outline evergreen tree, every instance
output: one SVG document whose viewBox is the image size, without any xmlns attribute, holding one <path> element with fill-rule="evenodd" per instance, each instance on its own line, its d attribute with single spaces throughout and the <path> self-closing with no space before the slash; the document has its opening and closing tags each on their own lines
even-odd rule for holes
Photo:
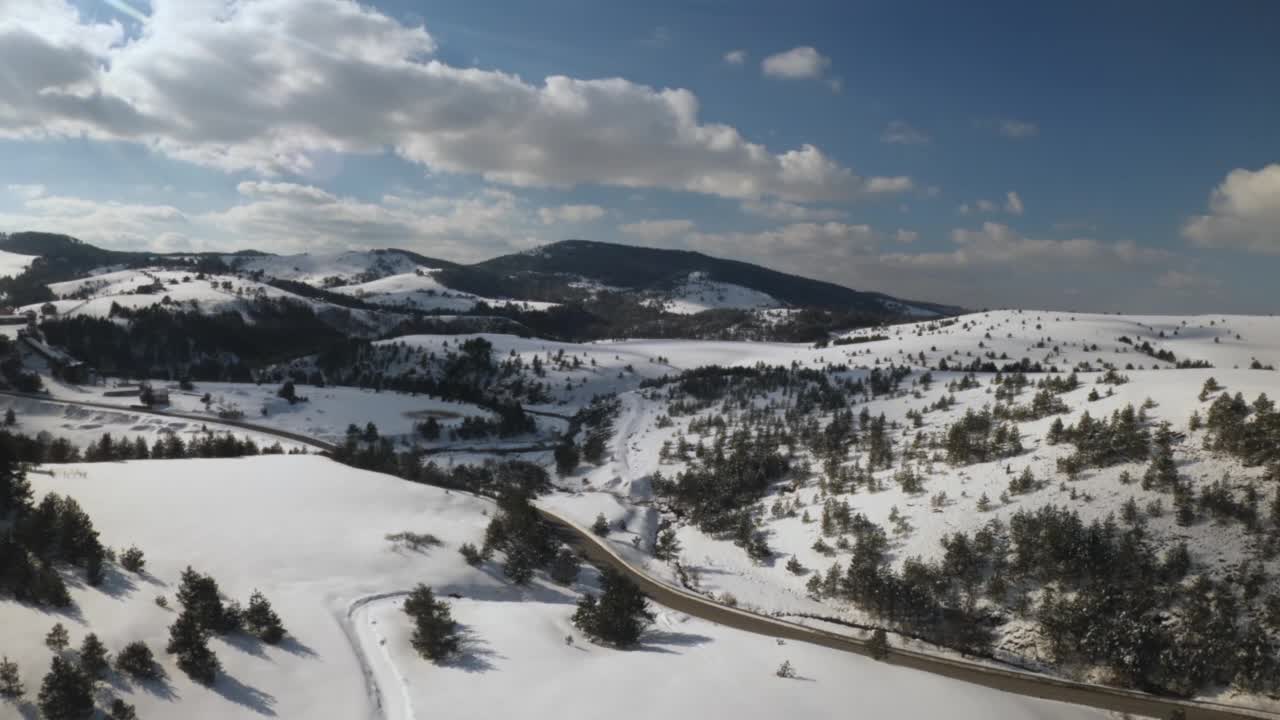
<svg viewBox="0 0 1280 720">
<path fill-rule="evenodd" d="M 247 629 L 266 643 L 273 645 L 278 644 L 284 637 L 286 632 L 282 625 L 280 618 L 262 593 L 255 589 L 250 598 L 248 608 L 244 614 L 244 623 Z"/>
<path fill-rule="evenodd" d="M 282 385 L 277 392 L 277 396 L 288 401 L 291 405 L 298 402 L 298 398 L 293 380 L 286 380 Z"/>
<path fill-rule="evenodd" d="M 414 621 L 414 629 L 411 639 L 411 644 L 423 657 L 433 661 L 440 661 L 457 652 L 460 647 L 460 637 L 456 623 L 452 618 L 448 604 L 443 601 L 436 600 L 432 589 L 424 584 L 419 584 L 407 597 L 404 604 L 404 611 Z"/>
<path fill-rule="evenodd" d="M 94 699 L 92 693 L 92 681 L 73 664 L 60 656 L 54 656 L 49 673 L 44 677 L 38 697 L 38 703 L 43 716 L 48 720 L 86 720 L 94 714 Z"/>
<path fill-rule="evenodd" d="M 11 408 L 6 410 L 4 418 L 4 424 L 7 426 L 11 426 L 16 424 L 16 416 L 15 411 Z"/>
<path fill-rule="evenodd" d="M 478 566 L 484 559 L 483 553 L 473 544 L 465 541 L 459 548 L 460 553 L 468 564 L 472 566 Z"/>
<path fill-rule="evenodd" d="M 571 442 L 565 442 L 556 446 L 554 450 L 554 458 L 558 474 L 563 477 L 572 474 L 577 468 L 580 462 L 580 454 L 576 445 Z"/>
<path fill-rule="evenodd" d="M 65 627 L 60 623 L 56 623 L 45 637 L 45 645 L 56 653 L 60 653 L 66 649 L 70 643 L 69 633 Z"/>
<path fill-rule="evenodd" d="M 596 535 L 603 537 L 608 535 L 610 528 L 609 522 L 603 513 L 599 513 L 594 521 L 591 529 Z"/>
<path fill-rule="evenodd" d="M 185 608 L 170 627 L 170 638 L 166 651 L 177 656 L 179 668 L 194 680 L 206 685 L 211 685 L 222 667 L 216 656 L 207 644 L 208 634 L 195 614 L 189 608 Z"/>
<path fill-rule="evenodd" d="M 222 602 L 220 590 L 216 582 L 211 576 L 203 575 L 188 566 L 181 575 L 177 597 L 184 609 L 184 613 L 190 613 L 203 629 L 210 632 L 221 634 L 238 629 L 240 619 L 236 612 L 229 610 Z"/>
<path fill-rule="evenodd" d="M 550 565 L 549 573 L 552 580 L 562 585 L 570 585 L 576 580 L 580 570 L 578 556 L 569 548 L 565 547 L 560 549 Z"/>
<path fill-rule="evenodd" d="M 155 679 L 158 675 L 158 668 L 151 650 L 144 642 L 135 641 L 126 645 L 117 655 L 116 664 L 117 669 L 139 680 Z"/>
<path fill-rule="evenodd" d="M 624 575 L 611 568 L 607 568 L 600 573 L 601 594 L 598 599 L 592 594 L 587 594 L 579 603 L 573 618 L 574 624 L 593 638 L 622 647 L 633 645 L 637 643 L 646 625 L 652 622 L 655 616 L 649 609 L 645 597 L 638 587 Z"/>
<path fill-rule="evenodd" d="M 145 566 L 145 557 L 143 551 L 135 546 L 131 546 L 120 554 L 120 563 L 122 567 L 131 572 L 141 574 Z"/>
<path fill-rule="evenodd" d="M 32 491 L 28 480 L 12 451 L 9 443 L 0 443 L 0 521 L 5 521 L 13 512 L 23 516 L 32 510 Z"/>
<path fill-rule="evenodd" d="M 654 557 L 663 561 L 668 561 L 678 557 L 682 547 L 677 537 L 675 528 L 667 527 L 658 534 L 654 549 Z"/>
<path fill-rule="evenodd" d="M 786 569 L 793 574 L 799 575 L 806 571 L 804 567 L 795 555 L 792 556 L 786 565 Z"/>
<path fill-rule="evenodd" d="M 876 628 L 867 643 L 868 651 L 872 658 L 878 660 L 883 660 L 887 658 L 889 654 L 889 645 L 886 631 L 881 628 Z"/>
<path fill-rule="evenodd" d="M 137 720 L 137 715 L 135 707 L 119 698 L 114 698 L 111 704 L 108 713 L 108 720 Z"/>
<path fill-rule="evenodd" d="M 0 697 L 11 699 L 17 699 L 25 695 L 25 688 L 20 678 L 18 665 L 6 656 L 0 659 Z"/>
<path fill-rule="evenodd" d="M 82 642 L 79 652 L 79 659 L 80 667 L 84 674 L 92 680 L 100 680 L 110 667 L 109 654 L 106 648 L 95 633 L 88 633 Z"/>
</svg>

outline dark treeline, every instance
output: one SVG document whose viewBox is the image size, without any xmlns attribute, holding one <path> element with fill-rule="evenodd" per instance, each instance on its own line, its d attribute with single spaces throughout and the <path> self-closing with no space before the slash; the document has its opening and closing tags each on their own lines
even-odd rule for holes
<svg viewBox="0 0 1280 720">
<path fill-rule="evenodd" d="M 306 305 L 281 300 L 257 299 L 248 302 L 249 321 L 237 311 L 213 313 L 168 310 L 161 306 L 136 309 L 113 308 L 111 318 L 76 317 L 44 320 L 40 328 L 46 340 L 106 374 L 157 378 L 247 382 L 252 380 L 252 369 L 326 347 L 342 339 L 343 334 L 321 319 Z"/>
<path fill-rule="evenodd" d="M 82 448 L 62 437 L 49 437 L 43 433 L 35 438 L 22 434 L 0 429 L 0 450 L 19 461 L 36 464 L 53 463 L 98 462 L 151 459 L 226 458 L 268 454 L 284 454 L 285 451 L 278 441 L 262 448 L 249 438 L 240 438 L 228 432 L 216 433 L 209 431 L 199 433 L 187 440 L 172 432 L 164 433 L 149 446 L 144 437 L 114 436 L 105 432 L 98 441 Z"/>
</svg>

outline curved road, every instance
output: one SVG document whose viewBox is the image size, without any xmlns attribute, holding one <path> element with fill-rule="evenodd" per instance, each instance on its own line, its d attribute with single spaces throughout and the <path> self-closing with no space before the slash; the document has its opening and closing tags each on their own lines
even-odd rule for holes
<svg viewBox="0 0 1280 720">
<path fill-rule="evenodd" d="M 1011 693 L 1154 718 L 1169 718 L 1181 710 L 1187 720 L 1280 720 L 1278 714 L 1205 701 L 1182 701 L 1137 692 L 996 667 L 911 650 L 894 648 L 885 662 Z M 867 641 L 733 608 L 658 581 L 622 558 L 607 542 L 571 520 L 541 507 L 538 513 L 563 532 L 595 564 L 612 567 L 630 577 L 653 601 L 689 615 L 751 633 L 807 643 L 868 656 Z M 182 413 L 72 400 L 63 400 L 32 394 L 0 391 L 4 395 L 112 410 L 123 410 L 232 426 L 274 436 L 329 451 L 335 449 L 333 444 L 297 434 L 242 421 L 219 420 Z M 384 701 L 386 695 L 379 691 L 379 699 Z"/>
</svg>

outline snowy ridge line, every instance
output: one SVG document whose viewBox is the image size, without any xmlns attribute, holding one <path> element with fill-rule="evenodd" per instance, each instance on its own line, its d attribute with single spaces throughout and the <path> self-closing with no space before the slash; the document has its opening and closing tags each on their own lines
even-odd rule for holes
<svg viewBox="0 0 1280 720">
<path fill-rule="evenodd" d="M 904 648 L 893 648 L 884 662 L 1015 694 L 1150 717 L 1166 717 L 1175 710 L 1184 712 L 1187 720 L 1280 720 L 1280 714 L 1211 701 L 1164 698 L 1146 693 L 1007 669 Z M 717 603 L 653 577 L 628 562 L 607 543 L 573 521 L 543 507 L 534 506 L 542 517 L 578 538 L 578 546 L 589 559 L 623 572 L 654 600 L 670 608 L 707 621 L 764 636 L 794 640 L 846 652 L 869 655 L 865 640 L 801 625 Z M 148 409 L 129 408 L 135 412 L 192 419 L 249 429 L 322 448 L 333 448 L 331 444 L 294 433 L 241 422 L 203 418 Z M 367 656 L 357 650 L 366 672 L 366 683 L 373 687 L 370 695 L 376 709 L 374 719 L 401 720 L 384 716 L 383 699 Z M 394 592 L 357 598 L 348 609 L 348 613 L 360 611 L 371 603 L 398 595 Z M 58 403 L 120 410 L 119 406 L 73 400 L 50 400 Z M 44 396 L 0 390 L 0 394 L 45 400 Z M 450 487 L 450 491 L 483 497 Z"/>
<path fill-rule="evenodd" d="M 903 648 L 892 648 L 886 662 L 995 689 L 1039 698 L 1152 717 L 1166 717 L 1173 710 L 1185 711 L 1187 720 L 1234 720 L 1280 718 L 1280 714 L 1216 702 L 1165 698 L 1136 691 L 1052 677 L 1041 674 L 1001 668 Z M 832 649 L 868 655 L 867 641 L 790 622 L 714 602 L 657 579 L 632 565 L 604 541 L 571 520 L 543 507 L 537 507 L 538 512 L 551 522 L 570 531 L 583 542 L 579 546 L 591 560 L 604 563 L 626 574 L 657 602 L 690 615 L 748 632 L 814 644 Z"/>
</svg>

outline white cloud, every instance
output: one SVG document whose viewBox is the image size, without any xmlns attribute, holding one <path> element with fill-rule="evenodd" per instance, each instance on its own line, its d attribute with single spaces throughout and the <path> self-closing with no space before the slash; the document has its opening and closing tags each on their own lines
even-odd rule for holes
<svg viewBox="0 0 1280 720">
<path fill-rule="evenodd" d="M 911 145 L 929 143 L 931 139 L 927 134 L 913 127 L 904 121 L 900 120 L 895 120 L 890 122 L 881 135 L 881 141 L 885 143 Z"/>
<path fill-rule="evenodd" d="M 620 232 L 650 242 L 669 239 L 687 234 L 694 228 L 694 223 L 686 219 L 663 219 L 659 220 L 646 220 L 617 226 Z"/>
<path fill-rule="evenodd" d="M 191 213 L 172 206 L 93 201 L 67 196 L 44 196 L 25 201 L 20 212 L 0 214 L 0 228 L 7 230 L 40 230 L 63 233 L 116 249 L 187 250 L 237 250 L 251 248 L 272 252 L 297 252 L 309 250 L 340 250 L 363 247 L 401 247 L 461 260 L 477 260 L 536 244 L 533 217 L 510 192 L 490 190 L 459 197 L 387 195 L 374 202 L 339 196 L 315 187 L 290 183 L 246 181 L 237 185 L 242 201 L 210 212 Z"/>
<path fill-rule="evenodd" d="M 1039 133 L 1039 128 L 1035 123 L 1013 119 L 1002 119 L 997 122 L 997 129 L 1000 134 L 1006 137 L 1014 139 L 1023 139 L 1037 136 Z"/>
<path fill-rule="evenodd" d="M 736 49 L 726 53 L 723 57 L 724 62 L 731 65 L 743 65 L 747 58 L 747 51 L 740 49 Z"/>
<path fill-rule="evenodd" d="M 800 46 L 790 50 L 772 55 L 763 59 L 762 66 L 763 73 L 768 76 L 787 79 L 811 79 L 821 77 L 831 63 L 830 59 L 824 56 L 811 46 Z"/>
<path fill-rule="evenodd" d="M 926 269 L 951 269 L 981 267 L 1016 267 L 1023 271 L 1059 272 L 1066 266 L 1089 269 L 1101 262 L 1129 265 L 1146 265 L 1166 261 L 1170 255 L 1163 251 L 1141 247 L 1131 242 L 1108 243 L 1089 238 L 1074 238 L 1063 240 L 1029 238 L 1000 223 L 985 222 L 979 230 L 953 229 L 951 237 L 956 249 L 949 252 L 929 252 L 913 254 L 892 254 L 881 257 L 889 265 Z"/>
<path fill-rule="evenodd" d="M 565 188 L 585 184 L 686 191 L 746 200 L 769 196 L 800 202 L 852 199 L 897 179 L 863 178 L 811 145 L 780 153 L 748 140 L 733 126 L 701 120 L 699 99 L 687 89 L 655 89 L 619 78 L 586 80 L 554 75 L 537 84 L 504 72 L 452 66 L 432 57 L 437 43 L 424 27 L 411 27 L 351 0 L 260 0 L 256 2 L 154 0 L 144 33 L 126 39 L 119 25 L 82 22 L 73 9 L 58 2 L 23 4 L 29 11 L 7 14 L 0 23 L 0 66 L 29 68 L 24 73 L 0 73 L 0 137 L 81 136 L 137 142 L 172 157 L 229 171 L 251 170 L 268 175 L 312 172 L 321 158 L 344 153 L 378 154 L 389 150 L 432 171 L 473 174 L 508 186 Z M 825 67 L 826 59 L 799 49 L 770 64 L 786 75 Z"/>
<path fill-rule="evenodd" d="M 975 204 L 978 211 L 983 212 L 993 212 L 995 209 L 995 204 L 989 200 L 983 199 L 978 199 Z"/>
<path fill-rule="evenodd" d="M 1270 164 L 1256 171 L 1241 169 L 1232 170 L 1211 194 L 1208 214 L 1193 216 L 1182 228 L 1183 234 L 1193 245 L 1210 248 L 1233 248 L 1257 253 L 1280 254 L 1280 164 Z"/>
<path fill-rule="evenodd" d="M 815 208 L 783 201 L 744 201 L 740 207 L 746 213 L 758 216 L 781 220 L 796 221 L 818 221 L 835 220 L 845 217 L 848 213 L 842 210 L 827 208 Z"/>
<path fill-rule="evenodd" d="M 43 184 L 9 184 L 6 189 L 11 193 L 25 200 L 30 200 L 46 195 L 47 189 Z"/>
<path fill-rule="evenodd" d="M 596 220 L 604 216 L 606 212 L 602 207 L 590 204 L 569 204 L 552 207 L 541 208 L 538 212 L 543 224 L 568 223 L 584 223 Z"/>
<path fill-rule="evenodd" d="M 1024 211 L 1024 205 L 1018 193 L 1014 191 L 1009 191 L 1006 195 L 1006 200 L 1004 208 L 1007 213 L 1014 215 L 1022 215 Z"/>
</svg>

